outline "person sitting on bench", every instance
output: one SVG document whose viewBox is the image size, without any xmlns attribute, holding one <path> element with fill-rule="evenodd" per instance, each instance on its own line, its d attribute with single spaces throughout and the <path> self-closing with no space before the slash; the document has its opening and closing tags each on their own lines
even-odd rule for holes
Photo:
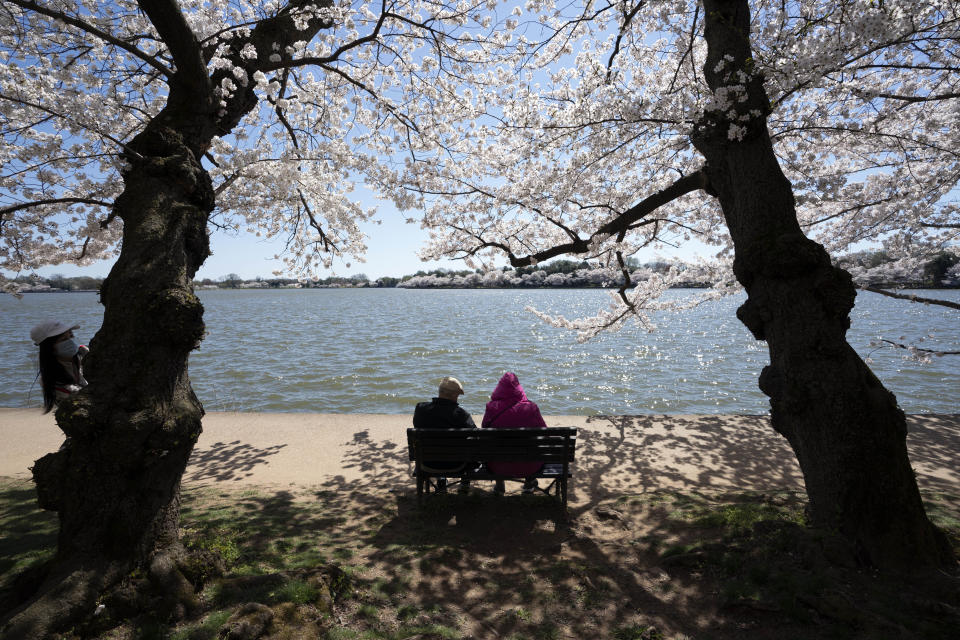
<svg viewBox="0 0 960 640">
<path fill-rule="evenodd" d="M 444 377 L 439 383 L 438 396 L 427 402 L 421 402 L 416 405 L 413 417 L 413 427 L 419 429 L 473 429 L 477 426 L 469 413 L 458 404 L 458 397 L 464 393 L 463 384 L 455 377 Z M 458 473 L 464 469 L 466 463 L 443 461 L 425 462 L 421 465 L 426 471 L 437 472 L 449 471 Z M 445 492 L 447 482 L 445 476 L 437 479 L 437 492 Z M 462 479 L 458 492 L 463 493 L 469 492 L 469 480 Z"/>
<path fill-rule="evenodd" d="M 537 405 L 528 399 L 515 373 L 507 372 L 501 377 L 488 402 L 481 425 L 485 428 L 543 428 L 547 426 Z M 544 464 L 535 462 L 489 462 L 486 466 L 492 473 L 525 477 L 522 493 L 531 494 L 539 487 L 536 478 L 529 476 L 540 471 Z M 504 480 L 496 480 L 495 493 L 501 495 L 505 493 Z"/>
</svg>

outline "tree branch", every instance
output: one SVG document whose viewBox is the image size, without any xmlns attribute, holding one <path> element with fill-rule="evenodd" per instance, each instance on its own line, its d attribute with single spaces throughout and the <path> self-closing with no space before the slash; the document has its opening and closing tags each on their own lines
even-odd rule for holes
<svg viewBox="0 0 960 640">
<path fill-rule="evenodd" d="M 624 17 L 624 21 L 620 28 L 607 64 L 606 82 L 610 82 L 612 72 L 613 64 L 620 50 L 621 43 L 624 35 L 631 23 L 633 19 L 639 11 L 645 4 L 643 0 L 639 0 L 629 13 Z"/>
<path fill-rule="evenodd" d="M 323 66 L 336 61 L 345 53 L 366 43 L 376 41 L 386 19 L 391 17 L 402 21 L 402 16 L 386 12 L 386 0 L 382 0 L 381 7 L 381 13 L 372 31 L 366 35 L 341 46 L 329 55 L 320 57 L 309 57 L 290 60 L 283 60 L 273 63 L 267 63 L 259 65 L 260 71 L 271 71 L 285 68 L 288 69 L 296 67 L 311 65 Z"/>
<path fill-rule="evenodd" d="M 124 152 L 132 154 L 136 157 L 140 157 L 138 153 L 130 148 L 121 140 L 112 136 L 93 126 L 87 124 L 72 117 L 68 114 L 57 112 L 38 103 L 29 102 L 19 98 L 0 93 L 0 99 L 7 100 L 14 103 L 21 104 L 45 113 L 56 118 L 61 118 L 70 122 L 73 122 L 83 128 L 93 132 L 109 140 L 124 150 Z"/>
<path fill-rule="evenodd" d="M 960 310 L 960 303 L 945 300 L 926 298 L 914 295 L 909 295 L 899 294 L 875 287 L 866 285 L 860 287 L 860 289 L 893 298 L 907 300 L 913 302 L 943 306 L 954 309 Z"/>
<path fill-rule="evenodd" d="M 87 236 L 85 239 L 80 252 L 76 259 L 78 261 L 82 259 L 86 256 L 87 248 L 91 239 L 91 236 Z"/>
<path fill-rule="evenodd" d="M 361 81 L 357 80 L 337 67 L 322 64 L 321 67 L 327 71 L 341 77 L 349 83 L 361 90 L 367 93 L 375 100 L 379 102 L 406 128 L 421 133 L 415 122 L 410 119 L 410 117 L 400 112 L 387 102 L 374 90 Z"/>
<path fill-rule="evenodd" d="M 666 188 L 646 198 L 612 220 L 603 225 L 587 239 L 575 237 L 569 242 L 523 257 L 518 257 L 499 243 L 483 242 L 478 249 L 488 247 L 500 248 L 507 253 L 512 266 L 517 267 L 527 266 L 567 253 L 578 254 L 587 253 L 595 240 L 617 234 L 623 235 L 639 220 L 660 207 L 688 193 L 701 189 L 709 192 L 706 175 L 702 168 L 692 173 L 682 177 Z"/>
<path fill-rule="evenodd" d="M 162 64 L 155 58 L 147 54 L 131 44 L 119 39 L 104 31 L 82 20 L 59 11 L 54 10 L 29 0 L 4 0 L 19 7 L 36 12 L 77 28 L 104 41 L 130 53 L 156 69 L 169 78 L 173 78 L 174 72 Z"/>
<path fill-rule="evenodd" d="M 927 96 L 913 96 L 893 94 L 874 93 L 870 93 L 859 91 L 854 92 L 858 94 L 864 94 L 860 97 L 868 97 L 888 99 L 912 103 L 937 101 L 960 98 L 960 93 L 949 93 Z"/>
<path fill-rule="evenodd" d="M 107 207 L 113 207 L 112 203 L 89 198 L 70 197 L 66 198 L 61 198 L 38 200 L 0 208 L 0 218 L 7 214 L 37 206 L 65 203 L 76 203 L 89 204 Z"/>
<path fill-rule="evenodd" d="M 209 93 L 210 80 L 202 54 L 202 48 L 196 36 L 184 17 L 176 0 L 138 0 L 138 5 L 157 30 L 161 39 L 168 47 L 178 70 L 169 77 L 183 83 L 186 89 L 201 92 L 199 98 Z"/>
<path fill-rule="evenodd" d="M 920 226 L 932 228 L 955 229 L 960 229 L 960 224 L 956 223 L 929 223 L 920 221 Z"/>
<path fill-rule="evenodd" d="M 310 6 L 314 7 L 332 7 L 332 0 L 289 0 L 277 15 L 257 22 L 255 28 L 244 38 L 232 38 L 229 52 L 224 55 L 234 66 L 242 69 L 251 77 L 254 73 L 293 67 L 289 59 L 284 60 L 288 48 L 297 42 L 310 42 L 320 29 L 331 27 L 332 21 L 326 18 L 310 17 L 304 25 L 298 23 L 291 14 L 293 10 Z M 249 83 L 244 87 L 235 91 L 227 98 L 227 104 L 218 117 L 217 127 L 223 135 L 229 133 L 258 102 L 253 85 Z M 225 68 L 215 70 L 210 79 L 210 86 L 219 86 L 223 79 L 232 76 L 232 71 Z M 247 44 L 253 45 L 257 53 L 256 59 L 248 60 L 242 54 L 243 47 Z M 280 58 L 279 62 L 271 59 L 276 56 Z"/>
<path fill-rule="evenodd" d="M 662 206 L 688 193 L 699 190 L 707 190 L 707 179 L 705 173 L 702 168 L 690 174 L 682 177 L 666 188 L 644 199 L 613 220 L 600 227 L 593 235 L 611 235 L 627 228 L 640 219 Z"/>
<path fill-rule="evenodd" d="M 880 339 L 881 342 L 887 343 L 895 347 L 911 351 L 916 351 L 941 355 L 960 355 L 960 351 L 942 351 L 931 349 L 905 345 L 906 344 L 899 343 L 886 339 Z"/>
</svg>

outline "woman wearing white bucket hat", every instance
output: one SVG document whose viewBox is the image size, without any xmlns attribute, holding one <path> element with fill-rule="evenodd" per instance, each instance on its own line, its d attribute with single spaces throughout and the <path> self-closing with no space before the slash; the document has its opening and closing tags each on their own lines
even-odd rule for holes
<svg viewBox="0 0 960 640">
<path fill-rule="evenodd" d="M 90 351 L 87 347 L 78 343 L 72 331 L 78 329 L 80 325 L 71 325 L 55 320 L 48 320 L 35 325 L 30 332 L 30 337 L 39 348 L 39 375 L 43 392 L 44 406 L 44 413 L 48 412 L 60 401 L 87 385 L 82 372 L 82 359 Z"/>
</svg>

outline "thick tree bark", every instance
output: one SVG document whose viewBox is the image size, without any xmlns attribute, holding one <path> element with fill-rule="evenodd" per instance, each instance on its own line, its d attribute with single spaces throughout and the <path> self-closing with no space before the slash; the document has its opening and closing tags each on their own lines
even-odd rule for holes
<svg viewBox="0 0 960 640">
<path fill-rule="evenodd" d="M 193 588 L 181 570 L 184 551 L 178 537 L 181 475 L 201 430 L 202 407 L 189 384 L 187 357 L 203 338 L 202 306 L 192 289 L 192 278 L 209 253 L 206 222 L 215 205 L 212 181 L 200 161 L 215 136 L 230 132 L 259 102 L 251 83 L 227 97 L 224 105 L 214 89 L 231 70 L 222 68 L 208 75 L 202 49 L 174 0 L 153 0 L 141 4 L 177 63 L 166 107 L 123 150 L 130 167 L 124 173 L 124 191 L 115 202 L 113 214 L 124 221 L 122 252 L 100 291 L 105 321 L 91 342 L 84 369 L 90 385 L 57 408 L 56 421 L 67 437 L 63 448 L 36 461 L 33 471 L 41 506 L 58 511 L 60 522 L 57 553 L 34 597 L 2 620 L 2 638 L 45 638 L 93 613 L 98 597 L 136 569 L 142 569 L 169 611 L 153 614 L 181 614 L 194 604 Z M 328 23 L 317 18 L 298 25 L 286 10 L 260 21 L 244 41 L 236 37 L 227 56 L 250 76 L 269 60 L 275 46 L 281 51 L 298 40 L 308 41 Z M 259 55 L 253 61 L 240 54 L 245 43 L 253 44 Z M 291 0 L 291 5 L 306 4 L 306 0 Z"/>
<path fill-rule="evenodd" d="M 751 70 L 748 0 L 704 0 L 708 54 L 704 71 L 712 90 L 733 85 L 744 86 L 743 99 L 736 104 L 733 120 L 729 109 L 708 112 L 693 133 L 694 144 L 707 160 L 706 170 L 711 190 L 718 197 L 735 246 L 735 273 L 749 297 L 736 314 L 757 338 L 769 343 L 770 363 L 760 375 L 760 389 L 770 397 L 773 427 L 791 444 L 803 472 L 814 525 L 841 531 L 852 542 L 862 560 L 876 566 L 899 569 L 921 566 L 947 566 L 955 563 L 944 535 L 931 524 L 925 513 L 906 449 L 906 422 L 893 394 L 886 389 L 844 339 L 856 293 L 849 274 L 832 266 L 824 247 L 804 237 L 797 220 L 792 190 L 776 159 L 766 125 L 769 103 L 760 78 L 739 76 Z M 731 133 L 731 124 L 748 127 L 742 139 Z"/>
<path fill-rule="evenodd" d="M 125 176 L 125 190 L 115 203 L 115 213 L 124 221 L 123 251 L 100 290 L 105 320 L 90 345 L 85 371 L 91 385 L 59 405 L 55 418 L 67 437 L 63 448 L 36 461 L 34 475 L 42 506 L 59 512 L 60 526 L 57 555 L 38 599 L 11 619 L 4 631 L 9 638 L 47 637 L 51 630 L 91 612 L 101 591 L 137 567 L 147 568 L 149 577 L 187 606 L 193 589 L 175 569 L 183 550 L 178 543 L 179 483 L 188 458 L 201 431 L 202 407 L 189 385 L 186 359 L 203 337 L 202 306 L 192 290 L 191 279 L 208 254 L 206 223 L 214 202 L 211 180 L 181 136 L 174 128 L 151 126 L 130 144 L 132 166 Z"/>
</svg>

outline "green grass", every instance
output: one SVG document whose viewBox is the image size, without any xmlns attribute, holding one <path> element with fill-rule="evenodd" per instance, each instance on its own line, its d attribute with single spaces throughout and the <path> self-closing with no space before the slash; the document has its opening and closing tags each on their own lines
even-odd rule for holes
<svg viewBox="0 0 960 640">
<path fill-rule="evenodd" d="M 670 501 L 671 517 L 679 523 L 687 523 L 691 531 L 690 539 L 669 544 L 659 554 L 666 565 L 703 573 L 717 583 L 721 603 L 741 604 L 751 602 L 788 612 L 797 612 L 796 603 L 804 594 L 815 593 L 824 586 L 819 573 L 802 570 L 796 560 L 805 553 L 818 558 L 822 556 L 819 546 L 825 534 L 809 532 L 803 528 L 803 501 L 797 496 L 741 493 L 711 499 L 697 494 L 674 496 Z"/>
<path fill-rule="evenodd" d="M 931 585 L 918 583 L 908 588 L 902 578 L 880 579 L 875 573 L 858 569 L 853 548 L 836 534 L 805 528 L 803 496 L 785 494 L 745 493 L 710 497 L 693 493 L 646 501 L 647 506 L 667 512 L 670 523 L 662 527 L 656 545 L 639 545 L 658 555 L 667 567 L 696 576 L 695 580 L 715 585 L 719 608 L 726 611 L 748 611 L 753 615 L 781 617 L 789 628 L 783 637 L 862 637 L 893 637 L 942 638 L 950 637 L 945 625 L 960 623 L 960 618 L 948 623 L 903 604 L 901 594 L 912 589 L 931 591 Z M 960 531 L 958 504 L 951 496 L 925 495 L 929 517 L 955 542 Z M 951 611 L 960 603 L 954 576 L 953 594 L 943 601 Z"/>
<path fill-rule="evenodd" d="M 40 510 L 36 504 L 36 493 L 31 481 L 15 481 L 0 483 L 0 589 L 5 588 L 13 577 L 28 568 L 37 566 L 52 558 L 55 549 L 58 526 L 56 513 Z"/>
<path fill-rule="evenodd" d="M 220 555 L 229 567 L 235 565 L 241 557 L 241 551 L 238 543 L 241 533 L 235 530 L 211 527 L 196 531 L 187 531 L 185 537 L 185 543 L 188 549 L 202 549 L 214 552 Z"/>
<path fill-rule="evenodd" d="M 304 604 L 316 601 L 321 594 L 318 588 L 302 580 L 293 579 L 285 582 L 277 589 L 270 593 L 272 602 L 289 602 L 295 604 Z"/>
<path fill-rule="evenodd" d="M 536 640 L 558 640 L 560 637 L 561 631 L 553 622 L 546 622 L 536 627 L 533 631 L 533 638 Z"/>
<path fill-rule="evenodd" d="M 168 640 L 212 640 L 218 637 L 218 631 L 227 621 L 231 615 L 231 611 L 215 611 L 205 616 L 199 624 L 186 627 L 170 634 Z"/>
<path fill-rule="evenodd" d="M 369 621 L 377 620 L 379 617 L 378 608 L 370 604 L 364 604 L 356 609 L 356 616 L 362 619 Z"/>
<path fill-rule="evenodd" d="M 422 625 L 402 626 L 395 630 L 375 629 L 358 630 L 341 628 L 334 628 L 327 630 L 323 636 L 323 640 L 406 640 L 412 638 L 422 638 L 432 640 L 459 640 L 463 635 L 455 629 L 442 625 L 433 624 L 431 625 Z"/>
<path fill-rule="evenodd" d="M 712 508 L 702 507 L 694 511 L 694 525 L 708 528 L 720 527 L 735 535 L 741 535 L 749 531 L 756 523 L 766 520 L 778 520 L 802 524 L 802 513 L 791 511 L 769 504 L 746 502 L 728 504 Z"/>
<path fill-rule="evenodd" d="M 930 520 L 945 533 L 952 547 L 955 556 L 960 558 L 960 510 L 956 509 L 960 502 L 960 496 L 941 492 L 930 492 L 923 495 L 923 501 L 926 512 Z"/>
<path fill-rule="evenodd" d="M 522 607 L 518 607 L 513 610 L 512 614 L 519 620 L 524 621 L 529 621 L 531 618 L 531 613 Z"/>
<path fill-rule="evenodd" d="M 416 617 L 419 613 L 418 607 L 411 605 L 402 605 L 397 610 L 396 616 L 399 621 L 406 622 Z"/>
<path fill-rule="evenodd" d="M 339 491 L 201 491 L 185 491 L 182 526 L 186 546 L 217 553 L 226 561 L 227 575 L 208 584 L 201 593 L 202 611 L 180 624 L 145 617 L 127 625 L 124 637 L 146 640 L 205 640 L 215 638 L 228 618 L 244 602 L 260 602 L 275 610 L 275 639 L 306 637 L 367 640 L 454 639 L 466 636 L 555 640 L 564 637 L 593 637 L 617 640 L 676 640 L 680 634 L 663 634 L 660 619 L 684 629 L 693 606 L 701 616 L 712 607 L 729 624 L 768 624 L 785 638 L 880 637 L 891 628 L 903 628 L 908 637 L 947 638 L 943 616 L 904 606 L 901 596 L 918 590 L 827 561 L 824 549 L 845 550 L 834 536 L 804 527 L 804 496 L 782 492 L 718 494 L 668 491 L 621 497 L 613 501 L 623 520 L 575 519 L 569 529 L 544 523 L 550 513 L 535 501 L 485 500 L 479 491 L 463 502 L 440 500 L 419 512 L 408 498 L 371 499 L 360 504 Z M 56 535 L 56 517 L 37 508 L 30 485 L 0 483 L 0 567 L 6 567 L 3 580 L 51 556 Z M 928 514 L 955 544 L 960 536 L 960 505 L 955 495 L 924 493 Z M 818 609 L 818 597 L 831 603 L 851 603 L 828 614 Z M 690 625 L 687 637 L 711 637 L 709 633 Z M 643 617 L 653 607 L 657 618 Z"/>
<path fill-rule="evenodd" d="M 147 621 L 133 630 L 132 636 L 134 640 L 167 640 L 171 634 L 170 628 L 167 624 L 155 621 Z"/>
<path fill-rule="evenodd" d="M 434 636 L 445 639 L 453 640 L 457 640 L 463 636 L 460 632 L 447 626 L 437 624 L 403 627 L 392 636 L 391 640 L 400 640 L 420 635 L 427 636 Z"/>
</svg>

